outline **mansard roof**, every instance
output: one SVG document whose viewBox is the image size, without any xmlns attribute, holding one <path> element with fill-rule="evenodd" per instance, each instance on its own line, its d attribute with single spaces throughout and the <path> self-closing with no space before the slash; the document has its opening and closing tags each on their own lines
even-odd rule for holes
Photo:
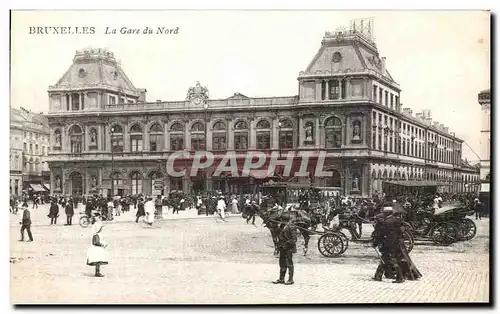
<svg viewBox="0 0 500 314">
<path fill-rule="evenodd" d="M 73 60 L 73 63 L 55 85 L 49 87 L 49 91 L 73 90 L 94 88 L 118 91 L 134 96 L 138 96 L 139 94 L 135 86 L 134 86 L 116 60 L 113 53 L 104 49 L 86 49 L 81 51 L 77 51 Z"/>
<path fill-rule="evenodd" d="M 397 85 L 385 66 L 385 58 L 380 57 L 375 43 L 368 40 L 360 34 L 349 31 L 333 34 L 327 32 L 317 53 L 307 67 L 305 71 L 300 72 L 300 77 L 305 76 L 325 75 L 353 73 L 368 72 L 382 76 L 390 82 Z"/>
</svg>

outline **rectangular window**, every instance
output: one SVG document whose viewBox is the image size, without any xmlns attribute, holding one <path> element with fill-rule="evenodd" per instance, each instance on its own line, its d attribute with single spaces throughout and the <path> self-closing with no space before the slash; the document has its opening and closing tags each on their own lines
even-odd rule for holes
<svg viewBox="0 0 500 314">
<path fill-rule="evenodd" d="M 378 103 L 382 105 L 383 99 L 383 92 L 382 88 L 379 88 L 379 96 Z"/>
<path fill-rule="evenodd" d="M 371 99 L 375 102 L 377 102 L 377 86 L 374 85 L 373 88 L 373 99 Z"/>
<path fill-rule="evenodd" d="M 205 150 L 205 138 L 204 134 L 192 134 L 191 137 L 191 149 L 192 151 Z"/>
<path fill-rule="evenodd" d="M 161 149 L 161 145 L 162 135 L 155 134 L 151 134 L 150 137 L 150 151 L 154 152 L 162 150 Z"/>
<path fill-rule="evenodd" d="M 389 139 L 389 151 L 392 152 L 393 152 L 393 139 L 392 135 Z"/>
<path fill-rule="evenodd" d="M 329 83 L 329 99 L 335 100 L 340 98 L 340 88 L 339 81 L 337 80 L 330 80 Z"/>
<path fill-rule="evenodd" d="M 270 132 L 265 131 L 263 132 L 258 132 L 256 136 L 257 142 L 257 149 L 270 149 Z"/>
<path fill-rule="evenodd" d="M 325 132 L 325 144 L 326 148 L 341 148 L 342 146 L 342 133 L 341 129 L 337 128 L 327 128 Z"/>
<path fill-rule="evenodd" d="M 234 146 L 235 150 L 244 150 L 248 149 L 248 135 L 245 131 L 245 133 L 236 133 L 234 136 Z"/>
<path fill-rule="evenodd" d="M 390 96 L 390 108 L 393 109 L 394 109 L 394 94 L 391 93 Z"/>
<path fill-rule="evenodd" d="M 139 152 L 143 151 L 143 144 L 142 135 L 132 135 L 130 136 L 131 140 L 131 151 L 134 152 Z"/>
<path fill-rule="evenodd" d="M 29 153 L 32 154 L 33 150 L 33 144 L 29 144 Z"/>
<path fill-rule="evenodd" d="M 282 149 L 292 149 L 293 147 L 293 131 L 280 131 L 279 134 L 279 147 Z"/>
<path fill-rule="evenodd" d="M 184 140 L 184 135 L 182 134 L 171 134 L 170 137 L 170 147 L 172 151 L 183 150 L 184 148 L 183 142 Z"/>
<path fill-rule="evenodd" d="M 108 101 L 109 105 L 115 105 L 116 103 L 116 97 L 111 95 L 109 95 Z"/>
<path fill-rule="evenodd" d="M 121 103 L 126 103 L 126 99 L 123 97 L 121 97 Z"/>
<path fill-rule="evenodd" d="M 388 106 L 388 93 L 389 92 L 385 91 L 385 106 Z"/>
<path fill-rule="evenodd" d="M 212 148 L 212 150 L 225 150 L 227 149 L 226 140 L 226 134 L 225 132 L 221 133 L 213 133 Z"/>
<path fill-rule="evenodd" d="M 39 148 L 37 143 L 35 146 L 35 154 L 39 155 L 37 154 L 39 154 Z"/>
</svg>

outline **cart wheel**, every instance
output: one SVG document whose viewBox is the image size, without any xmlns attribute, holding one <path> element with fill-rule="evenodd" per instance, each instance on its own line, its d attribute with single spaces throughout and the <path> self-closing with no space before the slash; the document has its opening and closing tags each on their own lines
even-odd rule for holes
<svg viewBox="0 0 500 314">
<path fill-rule="evenodd" d="M 81 217 L 79 221 L 80 226 L 84 228 L 87 228 L 90 222 L 88 217 Z"/>
<path fill-rule="evenodd" d="M 447 246 L 453 243 L 457 237 L 457 231 L 456 227 L 452 224 L 446 223 L 439 223 L 438 225 L 433 228 L 430 232 L 430 239 L 436 244 L 443 245 Z"/>
<path fill-rule="evenodd" d="M 326 257 L 336 257 L 342 254 L 343 250 L 344 244 L 341 237 L 337 234 L 332 233 L 328 233 L 321 236 L 318 240 L 318 249 L 321 254 Z"/>
<path fill-rule="evenodd" d="M 455 242 L 457 242 L 461 240 L 465 234 L 464 231 L 465 231 L 462 225 L 461 221 L 449 221 L 448 224 L 452 225 L 456 230 Z"/>
<path fill-rule="evenodd" d="M 475 224 L 472 220 L 468 218 L 465 218 L 461 220 L 464 230 L 462 240 L 466 240 L 466 241 L 470 240 L 474 238 L 477 232 L 477 228 Z"/>
<path fill-rule="evenodd" d="M 407 230 L 405 230 L 403 235 L 404 239 L 404 244 L 408 253 L 410 253 L 412 250 L 414 246 L 414 239 L 412 233 Z"/>
<path fill-rule="evenodd" d="M 343 248 L 340 254 L 346 253 L 344 252 L 348 249 L 349 241 L 349 240 L 346 235 L 342 232 L 337 232 L 339 233 L 335 233 L 341 237 L 343 245 Z"/>
</svg>

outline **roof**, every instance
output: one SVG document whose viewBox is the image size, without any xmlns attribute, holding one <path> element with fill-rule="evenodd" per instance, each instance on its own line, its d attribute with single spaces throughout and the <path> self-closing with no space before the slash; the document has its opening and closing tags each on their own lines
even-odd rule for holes
<svg viewBox="0 0 500 314">
<path fill-rule="evenodd" d="M 441 186 L 445 186 L 449 184 L 441 182 L 433 181 L 412 181 L 400 180 L 398 181 L 384 181 L 384 183 L 401 186 L 414 187 L 422 187 Z"/>
<path fill-rule="evenodd" d="M 105 89 L 122 90 L 125 94 L 129 94 L 137 97 L 139 94 L 137 89 L 128 78 L 114 57 L 114 54 L 104 49 L 84 49 L 86 50 L 76 52 L 73 63 L 55 85 L 49 87 L 49 90 L 67 89 L 76 90 L 74 89 L 93 88 L 100 87 Z"/>
<path fill-rule="evenodd" d="M 325 37 L 320 48 L 306 69 L 304 74 L 312 74 L 316 72 L 320 73 L 326 71 L 329 73 L 339 73 L 356 72 L 373 71 L 383 75 L 387 79 L 397 85 L 397 84 L 387 70 L 382 64 L 386 61 L 382 61 L 375 46 L 368 45 L 361 39 L 354 35 L 346 33 L 346 37 L 342 37 L 342 39 L 338 39 L 331 37 Z M 340 61 L 336 62 L 332 62 L 333 56 L 336 52 L 340 53 Z"/>
</svg>

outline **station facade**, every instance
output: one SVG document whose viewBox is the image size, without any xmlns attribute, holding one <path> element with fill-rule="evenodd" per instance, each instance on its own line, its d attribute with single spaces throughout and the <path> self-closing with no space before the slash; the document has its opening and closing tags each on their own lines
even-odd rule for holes
<svg viewBox="0 0 500 314">
<path fill-rule="evenodd" d="M 58 82 L 48 88 L 50 108 L 48 115 L 51 141 L 51 147 L 48 161 L 51 173 L 51 185 L 55 193 L 69 194 L 98 192 L 104 194 L 165 194 L 174 190 L 190 191 L 219 190 L 235 193 L 249 193 L 255 185 L 270 180 L 309 182 L 334 189 L 343 195 L 367 197 L 382 189 L 382 182 L 399 180 L 441 182 L 447 192 L 464 192 L 470 185 L 465 184 L 478 181 L 478 173 L 464 168 L 462 158 L 462 141 L 441 124 L 433 122 L 430 111 L 415 113 L 402 105 L 399 86 L 387 70 L 385 57 L 381 57 L 370 33 L 352 29 L 325 33 L 318 52 L 298 77 L 298 96 L 254 98 L 237 93 L 226 99 L 210 99 L 207 88 L 198 83 L 189 89 L 185 100 L 147 102 L 146 89 L 135 87 L 116 61 L 113 52 L 101 49 L 88 49 L 76 52 L 71 66 Z M 179 151 L 194 152 L 204 150 L 218 156 L 232 150 L 237 154 L 255 151 L 262 151 L 269 157 L 274 151 L 285 157 L 289 152 L 309 151 L 326 153 L 324 169 L 334 173 L 329 177 L 319 178 L 312 176 L 307 178 L 284 177 L 279 169 L 268 178 L 253 175 L 243 178 L 224 173 L 214 176 L 212 167 L 199 172 L 197 176 L 176 178 L 167 175 L 165 163 L 169 155 Z M 190 168 L 189 160 L 185 160 L 184 168 Z"/>
</svg>

